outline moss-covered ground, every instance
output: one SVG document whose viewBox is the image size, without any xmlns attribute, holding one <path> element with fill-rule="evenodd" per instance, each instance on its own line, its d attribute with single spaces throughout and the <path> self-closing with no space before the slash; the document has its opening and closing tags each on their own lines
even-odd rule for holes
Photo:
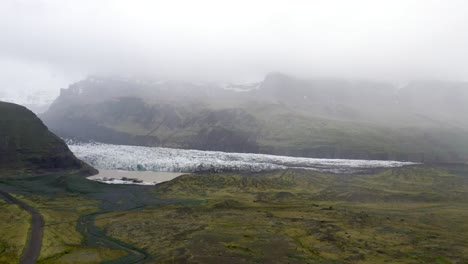
<svg viewBox="0 0 468 264">
<path fill-rule="evenodd" d="M 199 174 L 186 175 L 156 186 L 130 186 L 108 185 L 88 181 L 75 175 L 49 175 L 40 179 L 2 180 L 0 186 L 40 211 L 46 221 L 40 263 L 130 263 L 134 261 L 150 263 L 468 263 L 468 168 L 464 165 L 417 166 L 368 172 L 364 174 L 346 175 L 326 174 L 310 171 L 293 170 L 253 174 L 249 173 Z M 2 223 L 2 247 L 1 261 L 18 259 L 28 227 L 28 215 L 15 206 L 0 202 Z"/>
<path fill-rule="evenodd" d="M 31 216 L 16 205 L 8 203 L 1 199 L 0 200 L 0 263 L 17 262 L 19 259 L 28 235 L 29 224 Z"/>
</svg>

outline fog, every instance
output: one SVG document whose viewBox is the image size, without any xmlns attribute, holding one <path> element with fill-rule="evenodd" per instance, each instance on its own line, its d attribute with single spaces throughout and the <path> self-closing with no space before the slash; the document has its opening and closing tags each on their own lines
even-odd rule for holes
<svg viewBox="0 0 468 264">
<path fill-rule="evenodd" d="M 468 80 L 468 2 L 460 0 L 441 1 L 423 0 L 405 0 L 377 1 L 373 0 L 333 1 L 226 1 L 204 0 L 196 1 L 88 0 L 72 1 L 50 0 L 1 0 L 0 8 L 0 95 L 14 91 L 42 91 L 57 93 L 59 89 L 90 74 L 102 74 L 192 80 L 242 82 L 260 80 L 268 72 L 282 72 L 310 78 L 318 77 L 382 79 L 400 81 L 416 79 Z"/>
</svg>

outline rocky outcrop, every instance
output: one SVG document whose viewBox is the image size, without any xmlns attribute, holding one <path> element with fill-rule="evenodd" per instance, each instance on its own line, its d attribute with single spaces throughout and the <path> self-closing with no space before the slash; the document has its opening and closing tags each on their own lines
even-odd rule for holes
<svg viewBox="0 0 468 264">
<path fill-rule="evenodd" d="M 92 174 L 97 172 L 92 167 L 77 159 L 62 140 L 48 130 L 48 129 L 36 115 L 24 107 L 15 104 L 0 102 L 0 172 L 2 175 L 29 174 L 34 174 L 45 173 L 55 171 L 80 171 L 86 174 Z"/>
</svg>

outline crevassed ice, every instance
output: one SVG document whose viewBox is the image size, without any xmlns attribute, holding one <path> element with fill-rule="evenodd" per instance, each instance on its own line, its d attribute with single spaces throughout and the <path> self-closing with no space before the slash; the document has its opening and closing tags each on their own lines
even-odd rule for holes
<svg viewBox="0 0 468 264">
<path fill-rule="evenodd" d="M 308 158 L 281 156 L 260 154 L 242 153 L 231 153 L 216 151 L 189 150 L 165 148 L 106 144 L 100 143 L 81 143 L 68 140 L 67 143 L 74 154 L 79 158 L 99 169 L 122 170 L 127 170 L 131 171 L 140 170 L 173 172 L 226 171 L 266 171 L 291 168 L 297 168 L 338 173 L 355 172 L 370 168 L 381 168 L 398 167 L 415 164 L 410 162 L 370 160 L 326 159 Z"/>
</svg>

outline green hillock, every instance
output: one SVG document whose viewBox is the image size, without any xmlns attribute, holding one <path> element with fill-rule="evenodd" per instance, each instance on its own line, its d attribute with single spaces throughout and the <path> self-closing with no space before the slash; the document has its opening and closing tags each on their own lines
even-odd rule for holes
<svg viewBox="0 0 468 264">
<path fill-rule="evenodd" d="M 76 158 L 63 141 L 51 132 L 47 128 L 38 117 L 29 110 L 24 107 L 15 104 L 0 102 L 0 174 L 6 175 L 43 173 L 53 171 L 76 170 L 83 170 L 91 174 L 95 170 Z"/>
</svg>

